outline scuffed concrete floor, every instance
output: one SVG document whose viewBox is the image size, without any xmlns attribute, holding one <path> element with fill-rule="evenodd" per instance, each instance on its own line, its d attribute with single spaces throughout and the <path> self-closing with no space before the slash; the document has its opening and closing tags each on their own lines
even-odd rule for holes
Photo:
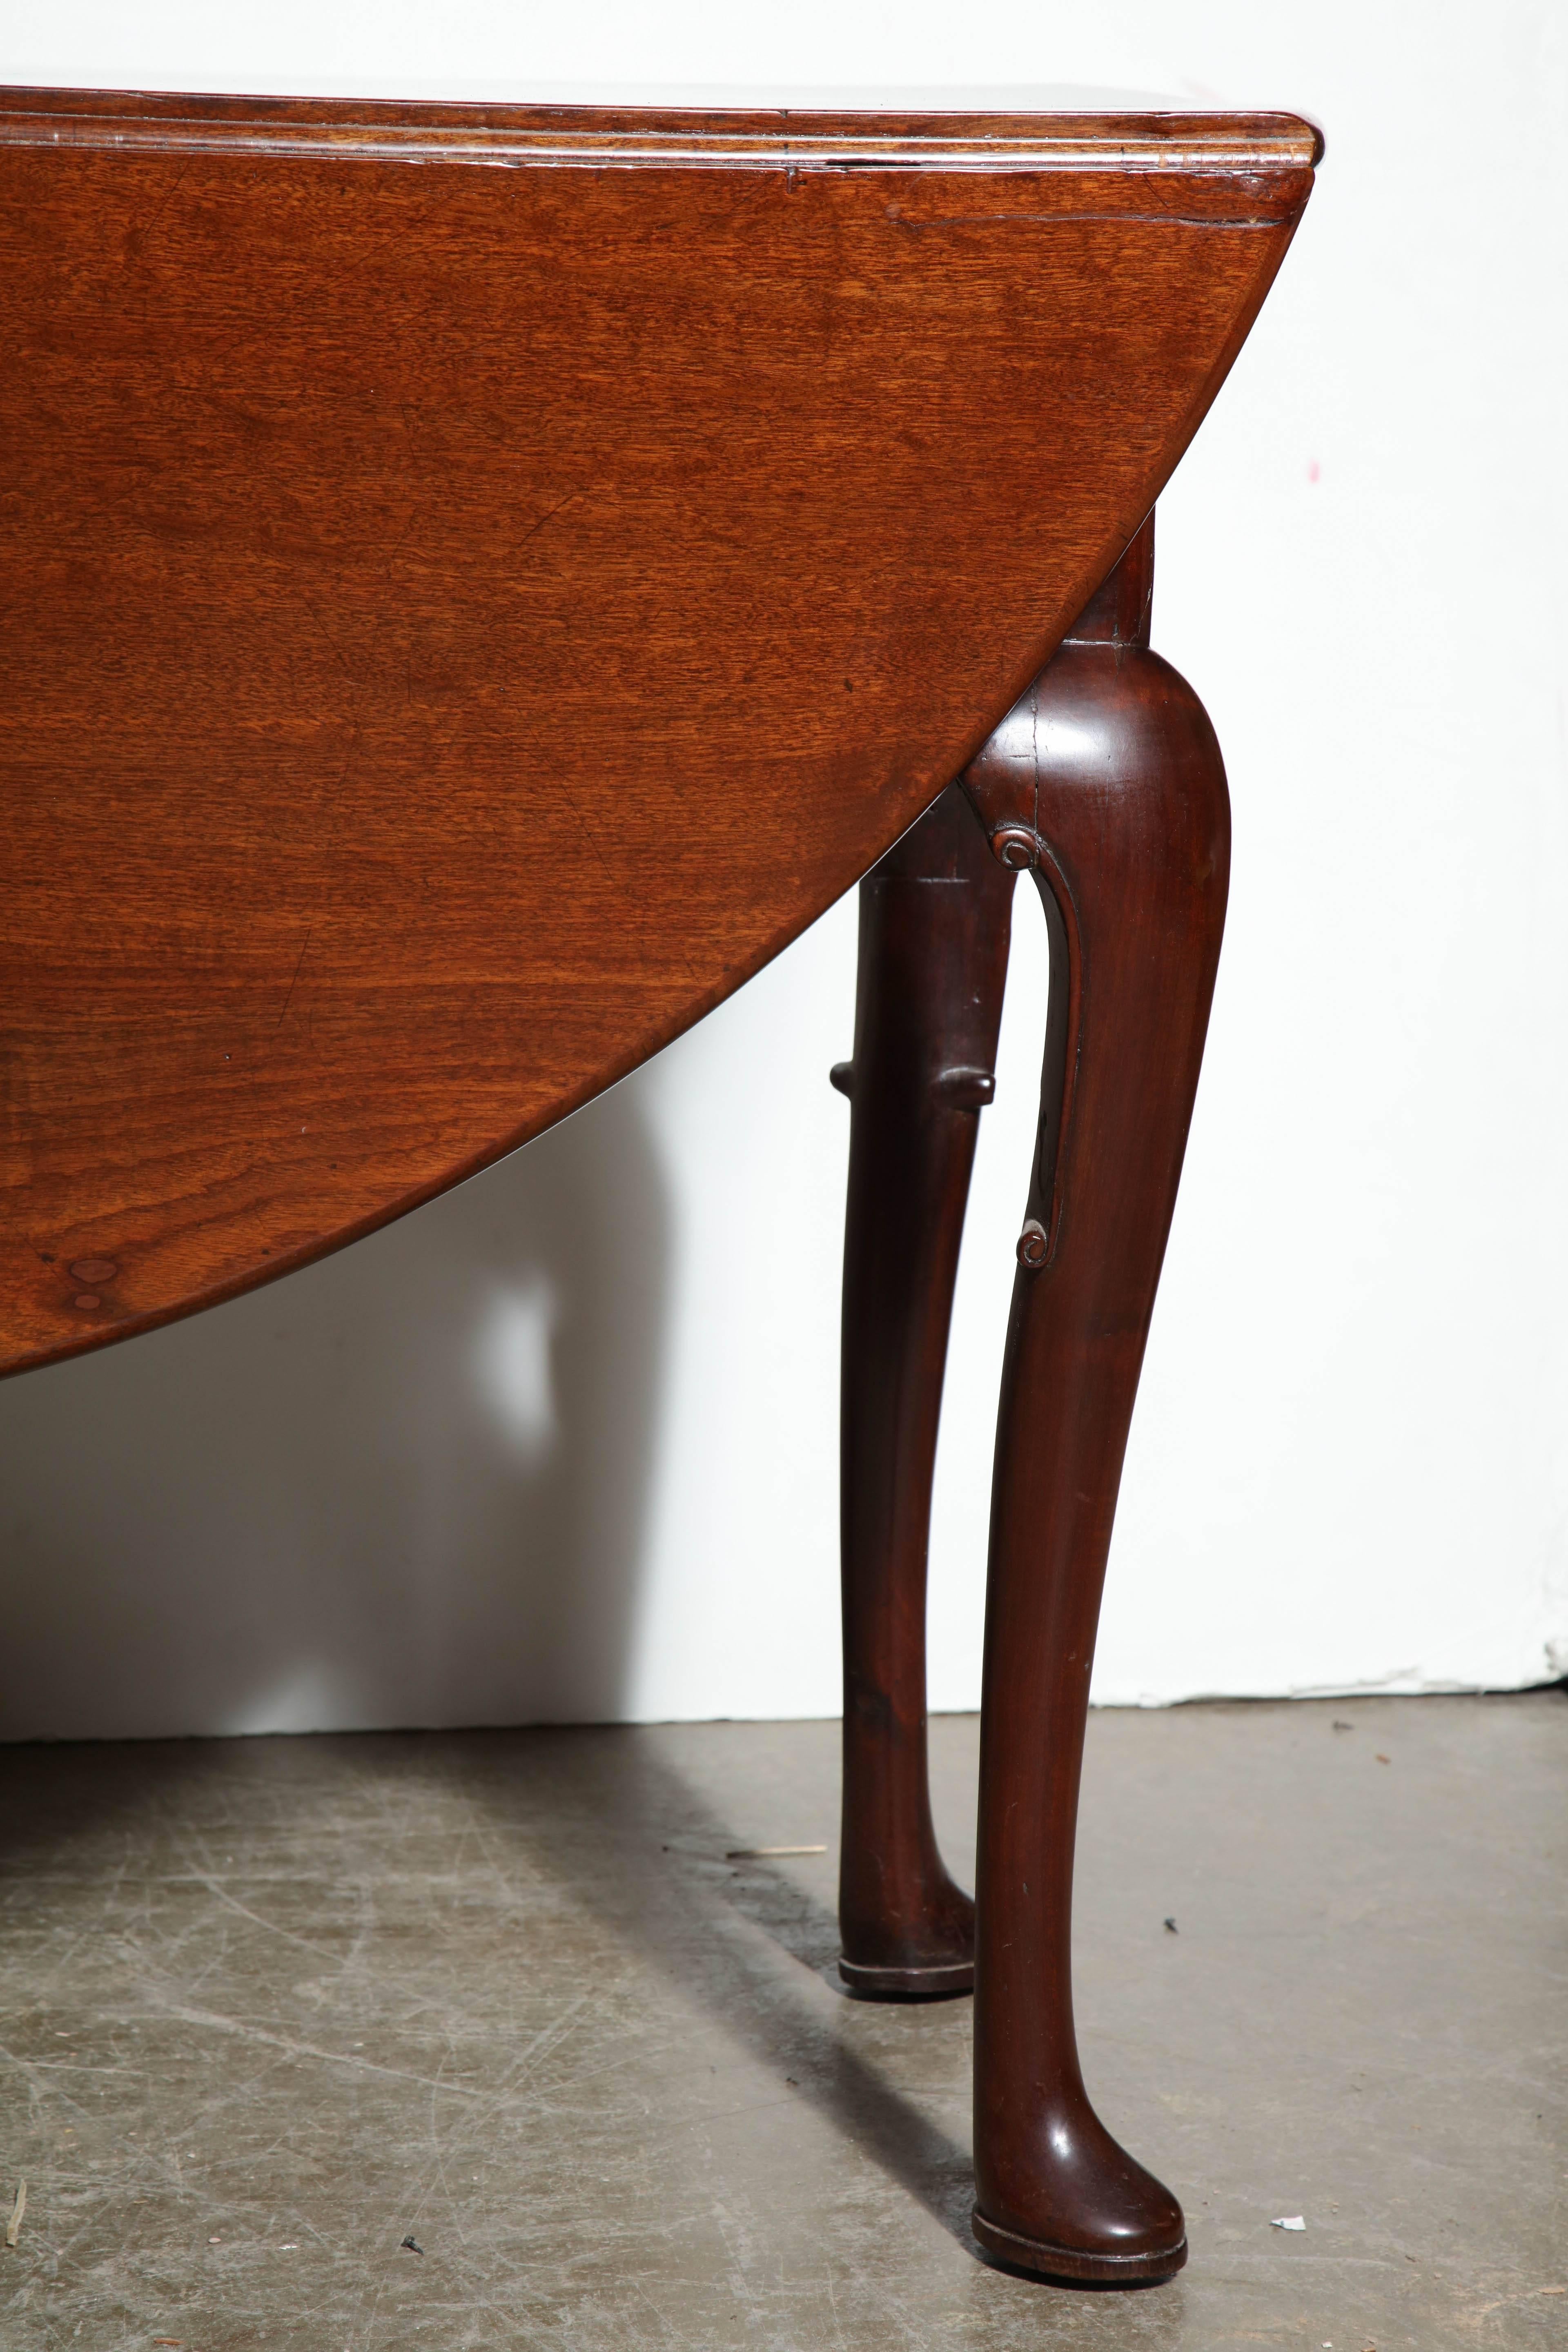
<svg viewBox="0 0 1568 2352">
<path fill-rule="evenodd" d="M 1107 2120 L 1186 2202 L 1192 2262 L 1171 2285 L 1120 2296 L 1044 2288 L 986 2267 L 968 2237 L 970 2004 L 859 2005 L 835 1984 L 836 1725 L 287 1739 L 0 1751 L 0 1990 L 5 2009 L 0 2153 L 5 2198 L 28 2182 L 18 2246 L 0 2252 L 0 2341 L 8 2352 L 131 2352 L 174 2341 L 191 2352 L 497 2347 L 1532 2347 L 1568 2346 L 1568 1698 L 1525 1697 L 1199 1707 L 1093 1719 L 1079 1867 L 1078 1961 L 1086 2074 Z M 934 1725 L 939 1812 L 954 1864 L 970 1864 L 975 1725 Z M 824 1858 L 735 1864 L 733 1847 L 821 1842 Z"/>
</svg>

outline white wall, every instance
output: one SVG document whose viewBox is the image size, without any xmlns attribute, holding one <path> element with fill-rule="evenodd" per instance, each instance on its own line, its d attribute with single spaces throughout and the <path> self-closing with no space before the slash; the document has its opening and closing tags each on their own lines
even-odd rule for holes
<svg viewBox="0 0 1568 2352">
<path fill-rule="evenodd" d="M 1568 862 L 1563 712 L 1564 13 L 1555 0 L 1266 11 L 1248 0 L 1121 0 L 1114 8 L 931 0 L 544 6 L 147 0 L 140 6 L 0 7 L 0 77 L 16 81 L 465 96 L 940 92 L 1047 104 L 1067 85 L 1307 110 L 1326 125 L 1330 152 L 1305 226 L 1248 347 L 1162 508 L 1154 641 L 1200 688 L 1227 751 L 1237 819 L 1232 912 L 1203 1089 L 1124 1486 L 1095 1689 L 1101 1699 L 1526 1683 L 1568 1670 Z M 517 1158 L 354 1251 L 201 1319 L 0 1389 L 0 1736 L 836 1711 L 836 1293 L 847 1115 L 825 1076 L 850 1042 L 853 900 L 661 1061 Z M 1040 924 L 1021 920 L 997 1107 L 985 1118 L 952 1360 L 934 1537 L 932 1702 L 976 1701 L 989 1432 L 1032 1123 L 1042 988 Z"/>
</svg>

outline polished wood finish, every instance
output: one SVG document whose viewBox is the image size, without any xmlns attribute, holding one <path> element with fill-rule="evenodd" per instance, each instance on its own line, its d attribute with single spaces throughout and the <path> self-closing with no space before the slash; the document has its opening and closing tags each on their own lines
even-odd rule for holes
<svg viewBox="0 0 1568 2352">
<path fill-rule="evenodd" d="M 859 959 L 853 1062 L 833 1074 L 852 1101 L 842 1321 L 841 1477 L 844 1711 L 840 1919 L 844 1979 L 867 1993 L 925 1995 L 967 1990 L 973 1983 L 973 1905 L 950 1878 L 936 1850 L 927 1779 L 925 1623 L 927 1547 L 942 1383 L 962 1232 L 981 1110 L 993 1097 L 1015 877 L 997 862 L 959 785 L 952 785 L 859 887 Z"/>
<path fill-rule="evenodd" d="M 1230 811 L 1222 759 L 1206 715 L 1186 683 L 1148 649 L 1152 520 L 1140 541 L 964 781 L 1002 855 L 1016 855 L 1035 835 L 1034 871 L 1052 924 L 1052 987 L 1065 1015 L 1047 1049 L 1040 1130 L 1007 1340 L 994 1474 L 983 1704 L 975 2036 L 976 2236 L 994 2252 L 1051 2274 L 1114 2279 L 1163 2277 L 1186 2258 L 1177 2200 L 1118 2147 L 1089 2107 L 1077 2058 L 1070 1988 L 1071 1884 L 1079 1774 L 1096 1625 L 1125 1445 L 1190 1121 L 1218 958 L 1228 881 Z"/>
<path fill-rule="evenodd" d="M 975 753 L 1139 525 L 1213 397 L 1278 268 L 1310 187 L 1317 134 L 1292 117 L 853 118 L 376 106 L 16 91 L 0 99 L 0 239 L 5 254 L 5 366 L 0 373 L 0 806 L 5 1081 L 0 1123 L 0 1369 L 17 1370 L 141 1330 L 299 1265 L 424 1200 L 537 1132 L 648 1055 L 746 978 L 868 867 Z"/>
<path fill-rule="evenodd" d="M 1153 518 L 962 782 L 1005 886 L 950 887 L 974 862 L 945 798 L 865 886 L 854 1089 L 856 1111 L 846 1289 L 846 1376 L 871 1392 L 845 1397 L 846 1790 L 844 1934 L 847 1957 L 946 1958 L 948 1982 L 960 1982 L 965 1909 L 938 1862 L 924 1806 L 923 1609 L 930 1482 L 949 1307 L 973 1137 L 935 1108 L 931 1076 L 947 1028 L 988 1068 L 999 1022 L 1012 872 L 1034 872 L 1051 935 L 1050 998 L 1038 1133 L 1020 1236 L 997 1433 L 986 1631 L 975 1950 L 975 2235 L 995 2257 L 1047 2276 L 1125 2284 L 1167 2278 L 1186 2258 L 1179 2202 L 1110 2138 L 1090 2106 L 1078 2061 L 1071 2000 L 1071 1888 L 1079 1779 L 1094 1641 L 1121 1465 L 1195 1089 L 1223 929 L 1229 857 L 1228 792 L 1214 731 L 1191 688 L 1148 648 Z M 845 1973 L 865 1991 L 921 1989 L 915 1980 L 852 1966 Z M 880 1042 L 876 1097 L 862 1103 L 868 1039 Z M 924 886 L 948 914 L 902 915 Z"/>
</svg>

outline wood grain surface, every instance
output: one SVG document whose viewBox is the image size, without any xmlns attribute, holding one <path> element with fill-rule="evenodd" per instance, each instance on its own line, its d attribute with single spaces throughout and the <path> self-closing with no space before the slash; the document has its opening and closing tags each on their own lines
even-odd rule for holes
<svg viewBox="0 0 1568 2352">
<path fill-rule="evenodd" d="M 863 873 L 978 751 L 1142 521 L 1224 377 L 1278 268 L 1310 188 L 1317 134 L 1292 117 L 822 118 L 161 99 L 18 91 L 0 97 L 0 253 L 6 319 L 0 381 L 0 1368 L 13 1370 L 123 1336 L 242 1289 L 365 1232 L 515 1147 L 647 1057 L 743 981 Z"/>
</svg>

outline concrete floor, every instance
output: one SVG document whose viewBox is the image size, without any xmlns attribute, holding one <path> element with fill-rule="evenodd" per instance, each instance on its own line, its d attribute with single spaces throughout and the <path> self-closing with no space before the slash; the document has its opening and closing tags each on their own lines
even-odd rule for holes
<svg viewBox="0 0 1568 2352">
<path fill-rule="evenodd" d="M 1121 2296 L 1037 2286 L 985 2266 L 968 2236 L 970 2003 L 881 2008 L 850 2001 L 835 1982 L 836 1725 L 242 1740 L 0 1751 L 0 2172 L 28 2186 L 17 2247 L 0 2252 L 0 2341 L 8 2352 L 182 2344 L 190 2352 L 390 2352 L 390 2347 L 1568 2347 L 1568 1697 L 1201 1706 L 1092 1720 L 1079 1876 L 1078 1959 L 1086 2073 L 1107 2121 L 1184 2200 L 1191 2264 L 1172 2284 Z M 939 1813 L 954 1865 L 969 1867 L 976 1726 L 952 1718 L 933 1726 Z M 736 1865 L 732 1847 L 819 1842 L 824 1857 Z"/>
</svg>

